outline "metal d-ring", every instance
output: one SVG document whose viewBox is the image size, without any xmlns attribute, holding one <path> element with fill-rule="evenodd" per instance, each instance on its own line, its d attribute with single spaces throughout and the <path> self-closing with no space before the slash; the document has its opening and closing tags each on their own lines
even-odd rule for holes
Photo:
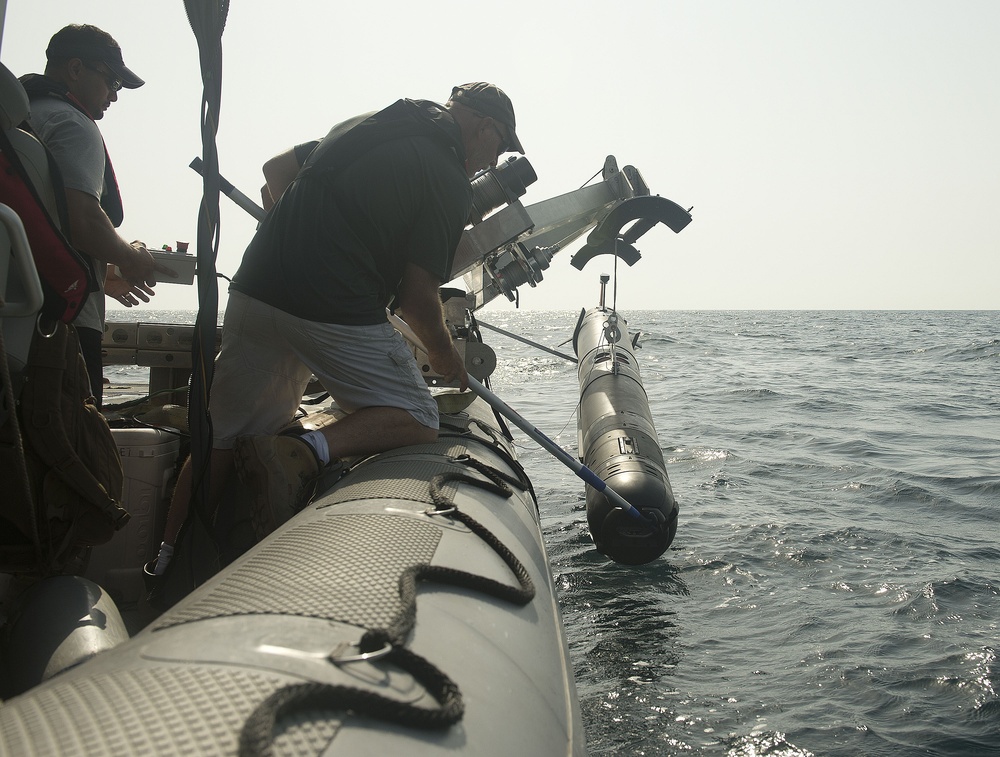
<svg viewBox="0 0 1000 757">
<path fill-rule="evenodd" d="M 48 339 L 54 336 L 58 327 L 58 323 L 53 320 L 51 332 L 46 333 L 43 329 L 43 315 L 39 313 L 35 322 L 35 330 L 38 335 L 44 339 Z"/>
<path fill-rule="evenodd" d="M 354 655 L 350 655 L 338 656 L 339 648 L 331 653 L 328 658 L 334 665 L 340 665 L 355 662 L 361 662 L 375 660 L 383 657 L 389 654 L 393 649 L 392 644 L 388 642 L 384 642 L 384 646 L 381 648 L 372 652 L 367 652 Z"/>
<path fill-rule="evenodd" d="M 449 515 L 459 510 L 455 505 L 441 509 L 430 507 L 425 510 L 424 514 L 428 516 L 434 516 Z"/>
</svg>

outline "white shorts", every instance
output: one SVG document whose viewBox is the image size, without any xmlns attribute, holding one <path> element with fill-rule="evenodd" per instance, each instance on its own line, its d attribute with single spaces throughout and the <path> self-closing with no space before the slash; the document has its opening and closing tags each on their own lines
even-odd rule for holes
<svg viewBox="0 0 1000 757">
<path fill-rule="evenodd" d="M 210 403 L 215 448 L 230 449 L 236 437 L 248 434 L 273 434 L 292 421 L 310 378 L 314 373 L 342 410 L 349 413 L 365 407 L 384 406 L 402 408 L 423 426 L 438 429 L 438 408 L 427 388 L 408 344 L 388 322 L 375 325 L 357 326 L 320 323 L 301 319 L 236 291 L 231 291 L 224 319 L 221 350 L 216 361 Z"/>
</svg>

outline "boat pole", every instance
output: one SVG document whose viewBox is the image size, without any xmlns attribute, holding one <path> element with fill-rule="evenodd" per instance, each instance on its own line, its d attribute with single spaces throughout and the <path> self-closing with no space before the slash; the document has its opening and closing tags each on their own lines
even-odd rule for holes
<svg viewBox="0 0 1000 757">
<path fill-rule="evenodd" d="M 653 525 L 634 507 L 610 487 L 588 467 L 564 450 L 560 446 L 531 424 L 470 374 L 468 380 L 469 388 L 498 412 L 512 422 L 547 451 L 569 468 L 580 478 L 599 492 L 604 494 L 611 503 L 633 517 L 648 525 Z"/>
<path fill-rule="evenodd" d="M 546 346 L 520 336 L 516 334 L 478 319 L 474 322 L 479 326 L 483 327 L 506 336 L 510 338 L 571 362 L 577 365 L 578 361 L 577 358 L 547 347 Z"/>
<path fill-rule="evenodd" d="M 238 189 L 231 183 L 223 177 L 219 175 L 220 183 L 220 190 L 236 204 L 259 222 L 263 220 L 266 214 L 265 210 Z M 195 157 L 189 165 L 194 171 L 201 175 L 203 170 L 203 163 L 200 157 Z"/>
</svg>

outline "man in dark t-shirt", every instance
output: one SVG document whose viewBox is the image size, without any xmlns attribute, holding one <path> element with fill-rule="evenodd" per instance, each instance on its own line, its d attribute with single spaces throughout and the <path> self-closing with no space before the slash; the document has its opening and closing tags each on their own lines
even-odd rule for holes
<svg viewBox="0 0 1000 757">
<path fill-rule="evenodd" d="M 449 279 L 451 258 L 468 218 L 471 205 L 471 188 L 464 166 L 457 160 L 457 128 L 449 128 L 448 111 L 432 103 L 402 101 L 381 113 L 405 118 L 415 112 L 428 114 L 428 133 L 396 138 L 369 147 L 346 144 L 363 126 L 339 138 L 330 135 L 308 159 L 302 172 L 273 209 L 248 248 L 231 288 L 310 321 L 359 325 L 385 322 L 385 310 L 401 281 L 406 263 L 416 264 L 443 282 Z M 343 158 L 359 147 L 364 151 L 351 162 Z"/>
<path fill-rule="evenodd" d="M 265 206 L 273 205 L 256 233 L 232 282 L 211 398 L 214 435 L 208 502 L 214 508 L 235 467 L 254 495 L 252 518 L 260 539 L 304 505 L 319 470 L 333 460 L 433 441 L 437 435 L 437 409 L 407 345 L 386 319 L 386 307 L 396 307 L 422 342 L 434 371 L 467 389 L 466 371 L 443 319 L 438 288 L 449 280 L 453 257 L 471 211 L 472 196 L 469 179 L 511 149 L 524 153 L 515 131 L 515 118 L 510 99 L 495 85 L 479 82 L 455 87 L 445 107 L 428 101 L 401 100 L 378 113 L 362 115 L 336 126 L 311 150 L 290 150 L 265 164 Z M 313 373 L 348 416 L 324 428 L 298 436 L 273 436 L 291 421 Z M 191 491 L 190 462 L 179 476 L 156 572 L 162 572 L 188 508 Z"/>
</svg>

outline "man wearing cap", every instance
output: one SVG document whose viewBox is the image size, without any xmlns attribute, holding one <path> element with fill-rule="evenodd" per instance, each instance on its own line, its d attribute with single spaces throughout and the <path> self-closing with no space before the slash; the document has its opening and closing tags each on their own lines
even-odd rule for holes
<svg viewBox="0 0 1000 757">
<path fill-rule="evenodd" d="M 232 281 L 210 403 L 214 433 L 208 502 L 213 511 L 235 466 L 254 496 L 252 519 L 259 539 L 304 506 L 318 472 L 332 461 L 435 440 L 438 432 L 438 410 L 407 344 L 386 320 L 386 307 L 396 307 L 426 348 L 432 368 L 446 379 L 467 388 L 467 374 L 443 318 L 438 287 L 450 280 L 452 260 L 473 206 L 470 179 L 510 149 L 524 153 L 515 131 L 514 110 L 508 97 L 493 84 L 475 83 L 455 87 L 446 106 L 423 100 L 400 100 L 378 113 L 361 115 L 334 127 L 323 140 L 268 160 L 264 198 L 274 203 L 251 242 Z M 292 420 L 313 373 L 348 416 L 322 429 L 297 436 L 272 436 Z M 186 514 L 191 491 L 190 467 L 184 467 L 178 480 L 164 540 L 170 546 Z"/>
<path fill-rule="evenodd" d="M 97 124 L 123 87 L 134 90 L 145 83 L 125 66 L 119 44 L 106 32 L 92 25 L 70 25 L 53 34 L 46 52 L 47 63 L 43 74 L 29 74 L 20 78 L 31 102 L 30 126 L 54 156 L 66 193 L 70 238 L 75 248 L 92 258 L 100 290 L 92 292 L 74 323 L 77 331 L 97 405 L 101 405 L 103 382 L 101 342 L 103 336 L 105 278 L 109 294 L 129 307 L 152 296 L 157 274 L 177 275 L 171 270 L 157 263 L 141 243 L 127 243 L 115 230 L 123 220 L 122 204 L 112 165 Z M 110 271 L 114 265 L 121 271 L 121 278 Z"/>
</svg>

